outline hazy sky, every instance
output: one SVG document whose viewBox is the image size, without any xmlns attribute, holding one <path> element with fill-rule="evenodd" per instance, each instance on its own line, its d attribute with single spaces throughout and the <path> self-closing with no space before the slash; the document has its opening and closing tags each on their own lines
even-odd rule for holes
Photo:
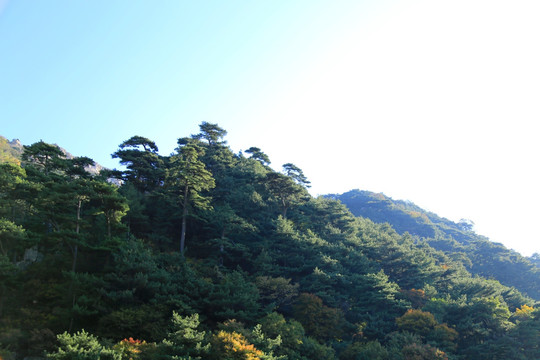
<svg viewBox="0 0 540 360">
<path fill-rule="evenodd" d="M 173 152 L 177 138 L 197 133 L 201 121 L 217 123 L 228 131 L 227 140 L 234 152 L 256 146 L 268 154 L 276 170 L 289 161 L 302 168 L 312 183 L 312 194 L 341 193 L 355 188 L 384 193 L 393 198 L 407 200 L 454 221 L 467 217 L 476 223 L 475 231 L 526 255 L 540 251 L 540 213 L 539 124 L 540 116 L 540 1 L 342 0 L 202 1 L 0 0 L 0 135 L 29 144 L 41 140 L 57 143 L 75 155 L 88 156 L 107 167 L 119 167 L 110 156 L 121 142 L 136 134 L 155 140 L 163 156 Z"/>
</svg>

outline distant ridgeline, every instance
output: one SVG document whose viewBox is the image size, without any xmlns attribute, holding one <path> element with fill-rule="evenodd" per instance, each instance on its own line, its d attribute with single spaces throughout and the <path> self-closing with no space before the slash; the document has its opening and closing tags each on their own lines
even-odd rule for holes
<svg viewBox="0 0 540 360">
<path fill-rule="evenodd" d="M 407 232 L 412 235 L 420 237 L 432 247 L 443 252 L 455 259 L 461 261 L 470 272 L 488 278 L 493 278 L 508 286 L 512 286 L 538 300 L 540 299 L 540 273 L 538 256 L 527 258 L 501 244 L 492 242 L 487 238 L 474 232 L 470 223 L 466 220 L 456 223 L 425 210 L 408 201 L 394 200 L 380 193 L 375 193 L 367 191 L 353 190 L 340 195 L 334 194 L 327 196 L 339 200 L 347 206 L 354 215 L 367 218 L 377 223 L 388 223 L 400 234 Z"/>
</svg>

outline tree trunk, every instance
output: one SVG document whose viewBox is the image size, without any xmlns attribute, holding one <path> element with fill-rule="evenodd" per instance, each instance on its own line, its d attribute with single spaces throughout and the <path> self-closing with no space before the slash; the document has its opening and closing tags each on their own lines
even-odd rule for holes
<svg viewBox="0 0 540 360">
<path fill-rule="evenodd" d="M 77 235 L 79 235 L 80 231 L 81 209 L 82 207 L 82 199 L 78 198 L 77 211 L 76 232 Z M 77 259 L 78 253 L 78 244 L 75 244 L 74 247 L 73 251 L 72 272 L 75 272 L 76 268 Z"/>
<path fill-rule="evenodd" d="M 75 302 L 74 281 L 74 276 L 76 269 L 78 253 L 78 244 L 75 244 L 72 250 L 73 257 L 72 262 L 72 275 L 73 277 L 70 284 L 68 294 L 71 299 L 72 303 L 72 309 L 74 308 Z M 77 236 L 80 232 L 80 221 L 81 217 L 80 216 L 82 204 L 82 199 L 78 198 L 77 213 L 76 232 Z M 70 322 L 68 332 L 71 332 L 73 326 L 74 318 L 72 313 L 71 315 Z"/>
<path fill-rule="evenodd" d="M 3 290 L 0 290 L 0 319 L 2 318 L 4 303 L 5 295 L 4 297 L 5 290 L 1 289 Z"/>
<path fill-rule="evenodd" d="M 108 210 L 106 213 L 107 228 L 107 232 L 108 238 L 110 241 L 111 237 L 111 231 L 112 215 L 111 215 Z"/>
<path fill-rule="evenodd" d="M 183 257 L 184 253 L 185 240 L 186 230 L 187 220 L 188 210 L 187 205 L 188 207 L 188 196 L 189 190 L 188 185 L 186 185 L 184 191 L 183 207 L 182 222 L 181 234 L 180 245 L 180 251 Z"/>
</svg>

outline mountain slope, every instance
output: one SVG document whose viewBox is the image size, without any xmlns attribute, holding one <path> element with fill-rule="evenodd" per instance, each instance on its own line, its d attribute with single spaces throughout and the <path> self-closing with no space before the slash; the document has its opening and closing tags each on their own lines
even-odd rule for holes
<svg viewBox="0 0 540 360">
<path fill-rule="evenodd" d="M 23 151 L 23 147 L 19 141 L 20 140 L 14 140 L 10 141 L 4 137 L 0 135 L 0 163 L 6 163 L 6 162 L 14 164 L 20 164 L 20 158 Z"/>
<path fill-rule="evenodd" d="M 469 222 L 465 221 L 456 223 L 420 208 L 413 203 L 399 200 L 394 200 L 384 195 L 367 191 L 353 190 L 339 195 L 335 194 L 328 196 L 342 202 L 357 216 L 368 218 L 377 223 L 389 223 L 400 235 L 406 232 L 421 238 L 432 247 L 454 258 L 460 259 L 470 272 L 488 278 L 493 278 L 508 286 L 514 286 L 519 290 L 536 299 L 540 299 L 540 270 L 532 261 L 505 247 L 501 244 L 490 242 L 489 239 L 473 232 Z"/>
<path fill-rule="evenodd" d="M 122 143 L 115 155 L 127 169 L 113 172 L 121 181 L 114 187 L 103 177 L 81 172 L 80 162 L 68 161 L 66 154 L 39 142 L 24 148 L 33 155 L 21 165 L 0 164 L 0 281 L 0 357 L 21 358 L 47 353 L 52 358 L 63 353 L 62 341 L 70 342 L 72 351 L 83 351 L 90 337 L 95 346 L 108 346 L 120 358 L 129 347 L 142 359 L 200 358 L 213 360 L 235 358 L 308 360 L 313 359 L 342 360 L 364 358 L 413 358 L 470 359 L 508 358 L 514 353 L 523 358 L 537 358 L 540 312 L 535 301 L 496 281 L 473 276 L 464 268 L 466 253 L 443 254 L 418 237 L 396 232 L 391 226 L 353 215 L 342 202 L 322 197 L 313 198 L 308 193 L 302 171 L 289 163 L 280 174 L 267 166 L 260 153 L 248 157 L 233 153 L 222 139 L 226 131 L 213 124 L 202 123 L 201 133 L 180 139 L 178 153 L 162 157 L 153 141 L 136 135 Z M 189 208 L 184 201 L 190 185 L 195 187 Z M 457 247 L 468 247 L 450 238 L 438 237 Z M 185 230 L 185 252 L 181 252 L 181 229 Z M 196 342 L 182 334 L 193 334 L 198 326 Z M 524 335 L 533 340 L 525 344 L 519 341 Z M 211 181 L 199 178 L 211 171 Z M 75 333 L 83 328 L 91 334 Z M 201 187 L 202 181 L 215 186 Z M 94 335 L 105 341 L 100 345 Z"/>
</svg>

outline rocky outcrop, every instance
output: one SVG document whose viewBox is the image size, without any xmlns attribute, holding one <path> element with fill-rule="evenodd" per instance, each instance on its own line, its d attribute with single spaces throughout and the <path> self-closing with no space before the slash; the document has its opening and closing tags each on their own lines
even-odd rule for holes
<svg viewBox="0 0 540 360">
<path fill-rule="evenodd" d="M 0 135 L 0 143 L 3 143 L 9 146 L 5 146 L 4 152 L 9 152 L 10 156 L 20 161 L 24 148 L 19 139 L 14 139 L 10 141 L 6 138 Z M 98 163 L 94 163 L 96 164 L 85 168 L 90 174 L 95 175 L 99 174 L 101 170 L 106 169 Z M 58 145 L 54 144 L 56 146 L 61 150 L 67 159 L 71 159 L 75 157 L 66 150 Z M 6 156 L 6 160 L 7 162 L 7 154 Z"/>
</svg>

